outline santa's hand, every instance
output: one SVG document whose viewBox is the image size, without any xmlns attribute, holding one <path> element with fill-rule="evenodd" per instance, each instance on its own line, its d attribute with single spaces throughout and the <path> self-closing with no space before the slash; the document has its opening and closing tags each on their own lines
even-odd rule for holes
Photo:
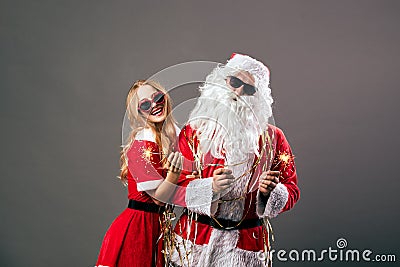
<svg viewBox="0 0 400 267">
<path fill-rule="evenodd" d="M 264 196 L 268 196 L 270 193 L 276 186 L 279 182 L 280 171 L 272 171 L 268 170 L 270 171 L 264 172 L 262 173 L 259 178 L 259 190 Z"/>
<path fill-rule="evenodd" d="M 194 171 L 190 174 L 186 175 L 186 179 L 187 178 L 197 179 L 200 178 L 199 172 L 198 171 Z"/>
<path fill-rule="evenodd" d="M 213 181 L 212 186 L 213 192 L 218 193 L 228 188 L 234 181 L 234 177 L 231 170 L 220 168 L 221 169 L 216 169 L 213 173 Z"/>
<path fill-rule="evenodd" d="M 167 160 L 166 166 L 165 167 L 171 172 L 178 174 L 180 174 L 181 170 L 182 170 L 183 158 L 182 154 L 179 152 L 171 152 Z"/>
</svg>

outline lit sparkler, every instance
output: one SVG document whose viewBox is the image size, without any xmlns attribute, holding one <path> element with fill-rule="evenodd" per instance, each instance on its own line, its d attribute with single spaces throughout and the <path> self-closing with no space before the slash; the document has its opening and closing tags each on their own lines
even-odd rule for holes
<svg viewBox="0 0 400 267">
<path fill-rule="evenodd" d="M 161 152 L 157 152 L 153 151 L 151 147 L 143 147 L 142 150 L 142 158 L 149 162 L 153 162 L 151 161 L 154 160 L 153 155 L 158 154 L 156 155 L 161 155 L 165 154 Z"/>
<path fill-rule="evenodd" d="M 272 169 L 276 169 L 280 164 L 283 164 L 283 171 L 285 171 L 288 166 L 293 162 L 294 156 L 291 154 L 285 151 L 281 152 L 279 152 L 279 153 L 276 160 L 275 158 L 275 163 Z"/>
</svg>

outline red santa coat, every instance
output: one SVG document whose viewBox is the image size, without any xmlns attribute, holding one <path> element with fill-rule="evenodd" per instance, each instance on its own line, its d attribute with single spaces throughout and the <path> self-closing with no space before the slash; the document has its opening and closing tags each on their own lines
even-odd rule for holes
<svg viewBox="0 0 400 267">
<path fill-rule="evenodd" d="M 195 179 L 185 179 L 183 174 L 180 184 L 184 189 L 177 193 L 176 198 L 180 197 L 190 211 L 199 214 L 213 216 L 217 219 L 226 219 L 234 221 L 267 217 L 272 218 L 283 212 L 292 208 L 299 198 L 300 192 L 297 183 L 297 176 L 291 148 L 282 131 L 277 127 L 269 126 L 269 135 L 274 134 L 274 159 L 272 163 L 272 170 L 281 171 L 280 181 L 266 200 L 258 191 L 258 178 L 263 170 L 262 166 L 266 159 L 266 153 L 262 154 L 260 164 L 255 165 L 250 174 L 234 183 L 232 191 L 221 198 L 232 200 L 218 203 L 218 207 L 211 205 L 213 201 L 212 184 L 213 170 L 223 167 L 225 163 L 224 159 L 214 158 L 209 153 L 203 156 L 201 161 L 203 166 L 201 178 Z M 191 219 L 187 214 L 183 214 L 178 221 L 175 230 L 177 242 L 177 248 L 172 255 L 172 261 L 181 266 L 247 266 L 265 266 L 265 262 L 259 258 L 265 250 L 267 235 L 266 229 L 262 226 L 258 226 L 250 228 L 237 230 L 221 230 Z M 193 160 L 199 146 L 195 131 L 189 125 L 180 132 L 179 143 L 180 150 L 186 159 Z M 260 152 L 263 143 L 260 136 Z M 254 156 L 254 163 L 259 159 Z M 231 201 L 236 198 L 240 199 Z"/>
<path fill-rule="evenodd" d="M 156 213 L 127 208 L 113 221 L 104 238 L 99 255 L 96 267 L 129 267 L 164 266 L 163 256 L 161 252 L 162 246 L 162 240 L 157 241 L 161 234 L 160 223 L 160 214 Z M 136 138 L 127 153 L 129 171 L 127 176 L 128 182 L 128 198 L 141 202 L 154 203 L 151 197 L 144 191 L 156 189 L 163 180 L 166 175 L 166 170 L 162 169 L 158 145 L 155 142 L 153 134 L 149 129 L 145 129 L 137 134 Z"/>
</svg>

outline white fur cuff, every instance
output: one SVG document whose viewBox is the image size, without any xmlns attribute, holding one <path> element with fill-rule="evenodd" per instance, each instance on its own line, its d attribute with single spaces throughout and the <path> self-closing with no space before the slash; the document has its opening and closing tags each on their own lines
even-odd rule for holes
<svg viewBox="0 0 400 267">
<path fill-rule="evenodd" d="M 137 182 L 137 190 L 140 191 L 146 191 L 153 190 L 157 189 L 157 188 L 163 181 L 163 179 L 159 179 L 159 180 L 146 181 L 142 182 Z"/>
<path fill-rule="evenodd" d="M 185 199 L 187 207 L 189 210 L 197 213 L 206 215 L 211 216 L 211 207 L 213 195 L 212 186 L 213 178 L 196 179 L 190 182 L 187 187 L 186 192 Z"/>
<path fill-rule="evenodd" d="M 260 192 L 258 192 L 257 197 L 257 206 L 256 211 L 258 216 L 261 217 L 267 217 L 272 218 L 276 217 L 286 204 L 287 203 L 289 194 L 287 189 L 286 186 L 281 183 L 278 183 L 274 189 L 272 191 L 269 196 L 267 203 L 263 200 Z"/>
</svg>

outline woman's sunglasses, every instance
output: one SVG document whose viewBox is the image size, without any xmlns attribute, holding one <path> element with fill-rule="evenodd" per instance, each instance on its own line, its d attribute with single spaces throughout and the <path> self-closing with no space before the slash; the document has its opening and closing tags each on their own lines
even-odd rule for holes
<svg viewBox="0 0 400 267">
<path fill-rule="evenodd" d="M 152 94 L 151 99 L 146 99 L 148 98 L 142 99 L 139 103 L 139 107 L 138 109 L 143 112 L 149 112 L 151 109 L 153 103 L 157 104 L 156 105 L 165 103 L 165 95 L 163 92 L 159 92 L 159 91 Z"/>
<path fill-rule="evenodd" d="M 228 76 L 229 80 L 229 85 L 234 88 L 241 88 L 239 87 L 243 86 L 243 93 L 250 96 L 255 94 L 257 90 L 257 88 L 256 87 L 249 84 L 245 83 L 240 79 L 234 76 Z"/>
</svg>

